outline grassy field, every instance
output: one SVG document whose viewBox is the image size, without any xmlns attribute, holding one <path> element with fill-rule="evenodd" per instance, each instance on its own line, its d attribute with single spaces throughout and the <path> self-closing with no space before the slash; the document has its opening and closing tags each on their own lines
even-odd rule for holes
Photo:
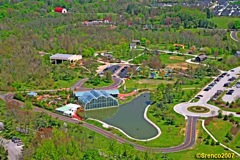
<svg viewBox="0 0 240 160">
<path fill-rule="evenodd" d="M 240 131 L 233 139 L 233 140 L 227 143 L 224 141 L 228 138 L 225 137 L 228 131 L 229 132 L 232 127 L 232 123 L 231 123 L 227 121 L 223 121 L 222 119 L 218 119 L 216 118 L 212 120 L 209 125 L 206 126 L 206 127 L 213 135 L 218 141 L 235 150 L 238 152 L 240 152 L 240 148 L 235 147 L 238 146 L 240 146 Z"/>
<path fill-rule="evenodd" d="M 101 80 L 99 84 L 95 86 L 93 84 L 85 82 L 83 85 L 83 87 L 90 88 L 99 88 L 109 86 L 114 83 L 113 82 L 113 80 L 111 83 L 107 83 Z"/>
<path fill-rule="evenodd" d="M 217 25 L 217 28 L 226 29 L 228 29 L 228 24 L 233 21 L 238 20 L 240 19 L 236 17 L 237 18 L 233 17 L 214 17 L 210 20 L 213 22 Z"/>
<path fill-rule="evenodd" d="M 237 32 L 237 38 L 240 39 L 240 32 Z"/>
<path fill-rule="evenodd" d="M 126 91 L 123 90 L 124 86 L 124 85 L 119 88 L 120 93 L 128 93 L 136 89 L 156 89 L 159 84 L 163 83 L 165 84 L 169 83 L 173 83 L 176 81 L 174 80 L 166 80 L 150 79 L 130 79 L 125 81 Z"/>
<path fill-rule="evenodd" d="M 161 54 L 160 57 L 160 59 L 162 63 L 168 65 L 166 64 L 171 64 L 185 62 L 185 60 L 184 56 L 179 56 L 167 54 Z"/>
<path fill-rule="evenodd" d="M 197 131 L 197 137 L 196 144 L 192 149 L 180 152 L 172 153 L 167 154 L 167 158 L 168 156 L 171 160 L 171 158 L 174 160 L 194 160 L 196 159 L 195 156 L 197 153 L 214 154 L 227 153 L 233 153 L 229 151 L 224 149 L 222 146 L 216 145 L 213 146 L 209 144 L 210 145 L 206 145 L 204 141 L 203 140 L 207 138 L 207 134 L 203 129 L 201 126 L 201 122 L 198 122 Z M 239 158 L 235 158 L 233 159 L 237 159 Z M 210 141 L 211 143 L 211 140 Z"/>
</svg>

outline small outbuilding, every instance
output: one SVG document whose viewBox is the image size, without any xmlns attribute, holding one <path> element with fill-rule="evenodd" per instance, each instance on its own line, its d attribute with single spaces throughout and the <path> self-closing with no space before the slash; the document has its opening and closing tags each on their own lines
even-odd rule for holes
<svg viewBox="0 0 240 160">
<path fill-rule="evenodd" d="M 71 104 L 68 104 L 66 105 L 55 109 L 55 112 L 69 117 L 72 117 L 77 110 L 78 109 L 82 107 L 80 105 L 69 103 Z"/>
<path fill-rule="evenodd" d="M 132 40 L 132 43 L 136 43 L 134 44 L 139 45 L 141 44 L 140 40 Z"/>
<path fill-rule="evenodd" d="M 137 47 L 136 43 L 130 43 L 130 47 L 129 45 L 130 49 L 136 49 Z"/>
<path fill-rule="evenodd" d="M 27 96 L 32 97 L 36 97 L 37 95 L 37 93 L 35 92 L 31 92 L 27 93 Z"/>
<path fill-rule="evenodd" d="M 200 54 L 195 58 L 195 62 L 201 62 L 206 60 L 207 58 L 208 57 L 204 54 Z"/>
<path fill-rule="evenodd" d="M 57 7 L 53 10 L 56 12 L 65 14 L 63 13 L 67 13 L 67 10 L 65 8 Z"/>
<path fill-rule="evenodd" d="M 68 62 L 72 63 L 74 62 L 82 59 L 82 55 L 77 55 L 67 54 L 63 54 L 57 53 L 57 54 L 50 56 L 51 63 L 56 64 L 57 64 L 61 63 L 65 61 L 70 61 Z"/>
<path fill-rule="evenodd" d="M 235 56 L 235 57 L 239 58 L 240 56 L 240 51 L 236 51 Z"/>
<path fill-rule="evenodd" d="M 4 126 L 3 122 L 0 122 L 0 131 L 3 131 L 4 130 Z"/>
</svg>

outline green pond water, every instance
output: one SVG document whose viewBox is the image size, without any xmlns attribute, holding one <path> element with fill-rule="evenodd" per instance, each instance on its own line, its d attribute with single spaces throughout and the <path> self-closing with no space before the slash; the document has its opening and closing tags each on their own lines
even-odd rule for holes
<svg viewBox="0 0 240 160">
<path fill-rule="evenodd" d="M 149 122 L 144 119 L 144 113 L 145 109 L 148 105 L 150 98 L 150 94 L 148 93 L 143 93 L 143 94 L 136 98 L 132 101 L 129 103 L 122 105 L 121 106 L 108 109 L 104 109 L 92 111 L 88 111 L 87 114 L 88 117 L 95 118 L 105 122 L 110 125 L 120 128 L 122 130 L 130 136 L 137 139 L 148 139 L 153 137 L 157 135 L 158 133 L 156 128 L 152 126 Z"/>
</svg>

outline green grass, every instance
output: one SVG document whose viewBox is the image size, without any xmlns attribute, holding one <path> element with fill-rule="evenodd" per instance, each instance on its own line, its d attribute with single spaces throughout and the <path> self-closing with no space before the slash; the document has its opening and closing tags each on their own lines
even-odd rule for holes
<svg viewBox="0 0 240 160">
<path fill-rule="evenodd" d="M 197 129 L 197 136 L 196 145 L 191 149 L 185 151 L 173 153 L 169 153 L 168 152 L 167 157 L 174 159 L 172 160 L 194 160 L 196 159 L 195 156 L 197 153 L 213 154 L 228 153 L 233 153 L 229 151 L 224 149 L 222 146 L 216 145 L 214 146 L 210 145 L 206 145 L 204 141 L 203 140 L 207 138 L 207 134 L 203 129 L 201 126 L 201 122 L 198 122 Z M 238 159 L 236 158 L 235 158 L 233 159 Z M 211 144 L 211 139 L 210 142 Z"/>
<path fill-rule="evenodd" d="M 128 93 L 136 89 L 156 89 L 159 84 L 163 83 L 165 84 L 169 83 L 173 83 L 176 81 L 174 80 L 166 80 L 150 79 L 130 79 L 125 81 L 126 91 L 123 90 L 124 86 L 123 84 L 119 89 L 121 94 L 122 93 Z"/>
<path fill-rule="evenodd" d="M 167 54 L 162 54 L 160 55 L 160 59 L 163 65 L 164 64 L 171 64 L 185 62 L 185 60 L 184 56 L 179 56 Z"/>
<path fill-rule="evenodd" d="M 210 111 L 211 110 L 205 107 L 199 106 L 190 106 L 192 107 L 188 107 L 187 110 L 191 112 L 198 113 L 206 113 Z"/>
<path fill-rule="evenodd" d="M 226 137 L 227 132 L 230 132 L 230 130 L 232 127 L 232 123 L 228 121 L 225 121 L 221 119 L 214 118 L 210 123 L 210 124 L 205 127 L 213 134 L 213 135 L 218 141 L 224 144 L 232 149 L 237 150 L 235 151 L 240 152 L 240 148 L 236 148 L 236 146 L 240 146 L 240 131 L 233 139 L 233 140 L 227 143 L 225 142 L 226 138 L 225 135 Z"/>
<path fill-rule="evenodd" d="M 240 19 L 236 17 L 237 18 L 233 17 L 214 17 L 210 20 L 213 22 L 217 25 L 217 28 L 228 29 L 228 24 L 233 21 L 238 20 Z"/>
<path fill-rule="evenodd" d="M 83 87 L 90 88 L 99 88 L 109 86 L 114 83 L 113 82 L 113 80 L 111 83 L 107 83 L 101 80 L 99 84 L 97 85 L 96 86 L 90 83 L 86 82 L 83 84 Z"/>
</svg>

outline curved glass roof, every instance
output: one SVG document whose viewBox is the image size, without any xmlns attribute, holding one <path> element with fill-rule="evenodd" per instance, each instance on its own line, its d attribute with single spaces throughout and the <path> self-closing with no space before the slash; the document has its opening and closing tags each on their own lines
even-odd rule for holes
<svg viewBox="0 0 240 160">
<path fill-rule="evenodd" d="M 107 97 L 105 98 L 109 97 L 113 98 L 111 95 L 104 91 L 94 90 L 90 90 L 92 91 L 88 91 L 84 93 L 84 94 L 78 97 L 78 100 L 83 102 L 84 104 L 88 103 L 93 99 L 98 99 L 100 97 Z"/>
</svg>

